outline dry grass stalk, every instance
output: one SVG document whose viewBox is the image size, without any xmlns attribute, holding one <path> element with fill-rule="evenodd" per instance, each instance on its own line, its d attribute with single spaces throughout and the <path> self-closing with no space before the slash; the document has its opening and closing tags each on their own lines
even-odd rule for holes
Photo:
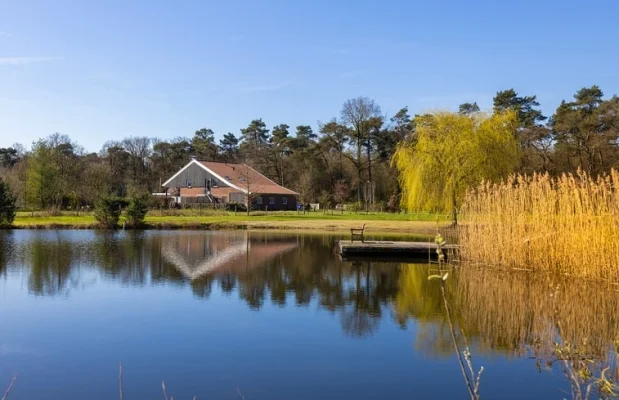
<svg viewBox="0 0 619 400">
<path fill-rule="evenodd" d="M 166 382 L 162 381 L 162 388 L 164 396 L 164 398 L 165 400 L 169 400 L 168 394 L 167 393 L 165 383 Z"/>
<path fill-rule="evenodd" d="M 119 399 L 122 400 L 124 399 L 123 386 L 123 374 L 122 363 L 119 363 Z"/>
<path fill-rule="evenodd" d="M 18 374 L 15 374 L 12 379 L 1 400 L 7 400 L 10 392 L 18 376 Z"/>
<path fill-rule="evenodd" d="M 501 184 L 484 183 L 466 195 L 462 215 L 464 223 L 459 233 L 459 241 L 461 245 L 461 257 L 469 261 L 490 263 L 508 267 L 523 267 L 538 271 L 562 273 L 580 277 L 619 281 L 619 172 L 612 170 L 609 175 L 596 178 L 582 172 L 554 178 L 546 174 L 530 176 L 513 176 Z"/>
</svg>

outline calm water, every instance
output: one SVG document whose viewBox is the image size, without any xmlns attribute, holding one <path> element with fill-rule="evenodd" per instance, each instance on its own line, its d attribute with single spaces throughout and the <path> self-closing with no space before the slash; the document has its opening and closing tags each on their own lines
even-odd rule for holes
<svg viewBox="0 0 619 400">
<path fill-rule="evenodd" d="M 612 289 L 520 273 L 511 275 L 463 268 L 449 278 L 446 291 L 453 328 L 448 322 L 439 283 L 426 279 L 431 272 L 427 265 L 368 262 L 343 263 L 334 254 L 332 236 L 235 232 L 183 232 L 1 231 L 0 236 L 0 390 L 4 390 L 14 373 L 20 373 L 10 399 L 118 399 L 118 363 L 123 362 L 125 399 L 161 399 L 161 380 L 165 380 L 169 393 L 177 399 L 240 399 L 239 390 L 246 399 L 371 399 L 468 398 L 468 394 L 453 347 L 452 331 L 462 346 L 466 333 L 476 369 L 484 366 L 480 390 L 483 398 L 570 398 L 570 386 L 553 343 L 568 343 L 592 360 L 590 370 L 610 365 L 609 375 L 616 374 L 613 344 L 619 332 L 617 291 Z"/>
</svg>

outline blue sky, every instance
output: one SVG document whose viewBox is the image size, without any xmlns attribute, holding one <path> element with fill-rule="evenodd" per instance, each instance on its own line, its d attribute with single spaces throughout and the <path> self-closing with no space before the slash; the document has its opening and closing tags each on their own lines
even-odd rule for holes
<svg viewBox="0 0 619 400">
<path fill-rule="evenodd" d="M 570 99 L 577 89 L 597 83 L 608 96 L 619 92 L 618 43 L 619 2 L 613 1 L 402 1 L 350 1 L 338 0 L 292 1 L 168 1 L 0 0 L 0 148 L 16 142 L 26 144 L 57 131 L 68 135 L 90 151 L 98 151 L 105 141 L 134 135 L 165 138 L 191 136 L 196 129 L 209 126 L 219 137 L 229 131 L 236 134 L 253 119 L 262 117 L 269 127 L 280 123 L 313 125 L 337 117 L 344 100 L 361 95 L 375 99 L 389 116 L 405 105 L 414 113 L 436 109 L 456 109 L 459 103 L 477 101 L 483 109 L 490 107 L 495 91 L 512 87 L 522 94 L 537 94 L 545 113 L 551 114 L 562 99 Z"/>
</svg>

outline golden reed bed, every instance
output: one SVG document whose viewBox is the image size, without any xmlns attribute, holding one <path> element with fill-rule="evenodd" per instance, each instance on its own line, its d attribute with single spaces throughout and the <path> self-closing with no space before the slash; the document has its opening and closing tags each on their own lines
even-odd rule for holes
<svg viewBox="0 0 619 400">
<path fill-rule="evenodd" d="M 484 183 L 467 194 L 462 212 L 463 225 L 459 231 L 459 240 L 461 247 L 461 257 L 469 262 L 489 264 L 504 267 L 514 267 L 546 272 L 556 272 L 579 277 L 619 281 L 619 172 L 613 170 L 609 175 L 594 178 L 583 172 L 554 178 L 546 174 L 531 176 L 514 176 L 504 182 L 496 184 Z"/>
</svg>

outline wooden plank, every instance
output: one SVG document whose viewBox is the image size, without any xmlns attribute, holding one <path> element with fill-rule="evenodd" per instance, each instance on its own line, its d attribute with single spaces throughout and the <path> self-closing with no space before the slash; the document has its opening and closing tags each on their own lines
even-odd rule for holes
<svg viewBox="0 0 619 400">
<path fill-rule="evenodd" d="M 363 242 L 357 241 L 338 241 L 341 256 L 358 255 L 427 255 L 429 253 L 435 253 L 437 246 L 435 242 L 402 242 L 380 241 L 367 241 Z M 446 252 L 457 249 L 457 245 L 444 245 L 443 248 Z"/>
</svg>

